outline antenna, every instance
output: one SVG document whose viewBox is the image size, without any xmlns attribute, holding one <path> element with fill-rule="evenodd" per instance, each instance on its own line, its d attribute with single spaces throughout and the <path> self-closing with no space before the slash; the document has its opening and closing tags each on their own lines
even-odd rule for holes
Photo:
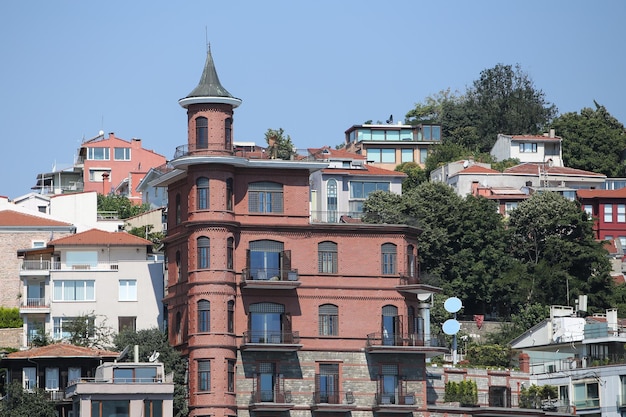
<svg viewBox="0 0 626 417">
<path fill-rule="evenodd" d="M 207 46 L 207 53 L 210 53 L 210 44 L 208 40 L 208 30 L 206 25 L 205 28 L 205 42 Z"/>
</svg>

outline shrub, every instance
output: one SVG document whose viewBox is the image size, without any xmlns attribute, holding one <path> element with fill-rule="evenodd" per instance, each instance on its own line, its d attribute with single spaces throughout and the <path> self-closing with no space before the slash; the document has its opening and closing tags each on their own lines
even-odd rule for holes
<svg viewBox="0 0 626 417">
<path fill-rule="evenodd" d="M 458 381 L 460 382 L 452 381 L 446 383 L 445 387 L 444 402 L 459 402 L 461 406 L 475 406 L 478 402 L 478 394 L 476 381 L 471 380 Z"/>
<path fill-rule="evenodd" d="M 18 308 L 12 308 L 0 307 L 0 328 L 18 328 L 23 326 L 23 321 L 20 316 Z"/>
</svg>

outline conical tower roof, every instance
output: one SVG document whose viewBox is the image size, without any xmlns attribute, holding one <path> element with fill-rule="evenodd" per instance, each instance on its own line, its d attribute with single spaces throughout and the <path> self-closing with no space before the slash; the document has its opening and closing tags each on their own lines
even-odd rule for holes
<svg viewBox="0 0 626 417">
<path fill-rule="evenodd" d="M 207 56 L 202 75 L 198 84 L 185 98 L 179 100 L 179 104 L 186 109 L 190 104 L 205 103 L 218 103 L 231 104 L 233 108 L 237 107 L 241 104 L 241 100 L 232 96 L 221 84 L 219 80 L 212 56 L 210 46 L 207 51 Z"/>
</svg>

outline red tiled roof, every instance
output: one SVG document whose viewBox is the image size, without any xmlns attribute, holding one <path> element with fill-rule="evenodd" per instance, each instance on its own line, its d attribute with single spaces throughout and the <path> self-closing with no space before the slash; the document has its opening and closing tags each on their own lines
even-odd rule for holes
<svg viewBox="0 0 626 417">
<path fill-rule="evenodd" d="M 620 285 L 625 284 L 625 279 L 624 275 L 620 274 L 612 276 L 612 279 L 615 284 Z"/>
<path fill-rule="evenodd" d="M 626 198 L 626 188 L 623 188 L 615 190 L 591 189 L 583 189 L 577 190 L 578 197 L 583 198 Z"/>
<path fill-rule="evenodd" d="M 27 214 L 11 210 L 2 210 L 0 213 L 0 227 L 5 226 L 29 226 L 33 227 L 42 226 L 72 226 L 72 224 Z"/>
<path fill-rule="evenodd" d="M 151 241 L 135 236 L 125 232 L 109 232 L 96 229 L 91 229 L 84 232 L 78 233 L 72 235 L 59 238 L 49 242 L 49 245 L 59 246 L 66 245 L 101 245 L 124 246 L 137 246 L 152 245 Z"/>
<path fill-rule="evenodd" d="M 27 350 L 10 353 L 4 359 L 44 358 L 58 358 L 85 357 L 99 358 L 102 357 L 116 357 L 120 354 L 118 352 L 96 349 L 78 346 L 62 343 L 58 343 L 41 347 L 33 348 Z"/>
<path fill-rule="evenodd" d="M 335 168 L 325 168 L 321 171 L 324 173 L 340 174 L 351 175 L 365 175 L 388 176 L 405 177 L 408 175 L 402 172 L 389 170 L 381 168 L 371 165 L 364 165 L 362 169 Z"/>
<path fill-rule="evenodd" d="M 545 170 L 543 172 L 551 175 L 561 175 L 584 176 L 591 176 L 600 178 L 607 177 L 603 174 L 566 167 L 550 167 L 546 164 L 536 163 L 523 163 L 507 169 L 503 172 L 507 174 L 529 174 L 538 175 L 540 168 Z"/>
<path fill-rule="evenodd" d="M 344 150 L 345 149 L 333 149 L 327 146 L 322 148 L 309 148 L 308 151 L 314 158 L 319 159 L 324 159 L 330 157 L 335 158 L 339 158 L 359 160 L 366 160 L 365 156 Z"/>
<path fill-rule="evenodd" d="M 501 172 L 496 170 L 478 165 L 471 165 L 471 166 L 458 172 L 457 175 L 460 174 L 502 174 Z"/>
</svg>

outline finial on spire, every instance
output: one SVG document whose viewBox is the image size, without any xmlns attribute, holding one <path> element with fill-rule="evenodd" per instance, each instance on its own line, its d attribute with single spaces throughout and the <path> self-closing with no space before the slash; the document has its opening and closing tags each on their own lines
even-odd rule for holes
<svg viewBox="0 0 626 417">
<path fill-rule="evenodd" d="M 206 26 L 205 27 L 205 40 L 207 47 L 207 53 L 210 53 L 211 51 L 210 46 L 210 42 L 208 40 L 208 30 Z"/>
</svg>

